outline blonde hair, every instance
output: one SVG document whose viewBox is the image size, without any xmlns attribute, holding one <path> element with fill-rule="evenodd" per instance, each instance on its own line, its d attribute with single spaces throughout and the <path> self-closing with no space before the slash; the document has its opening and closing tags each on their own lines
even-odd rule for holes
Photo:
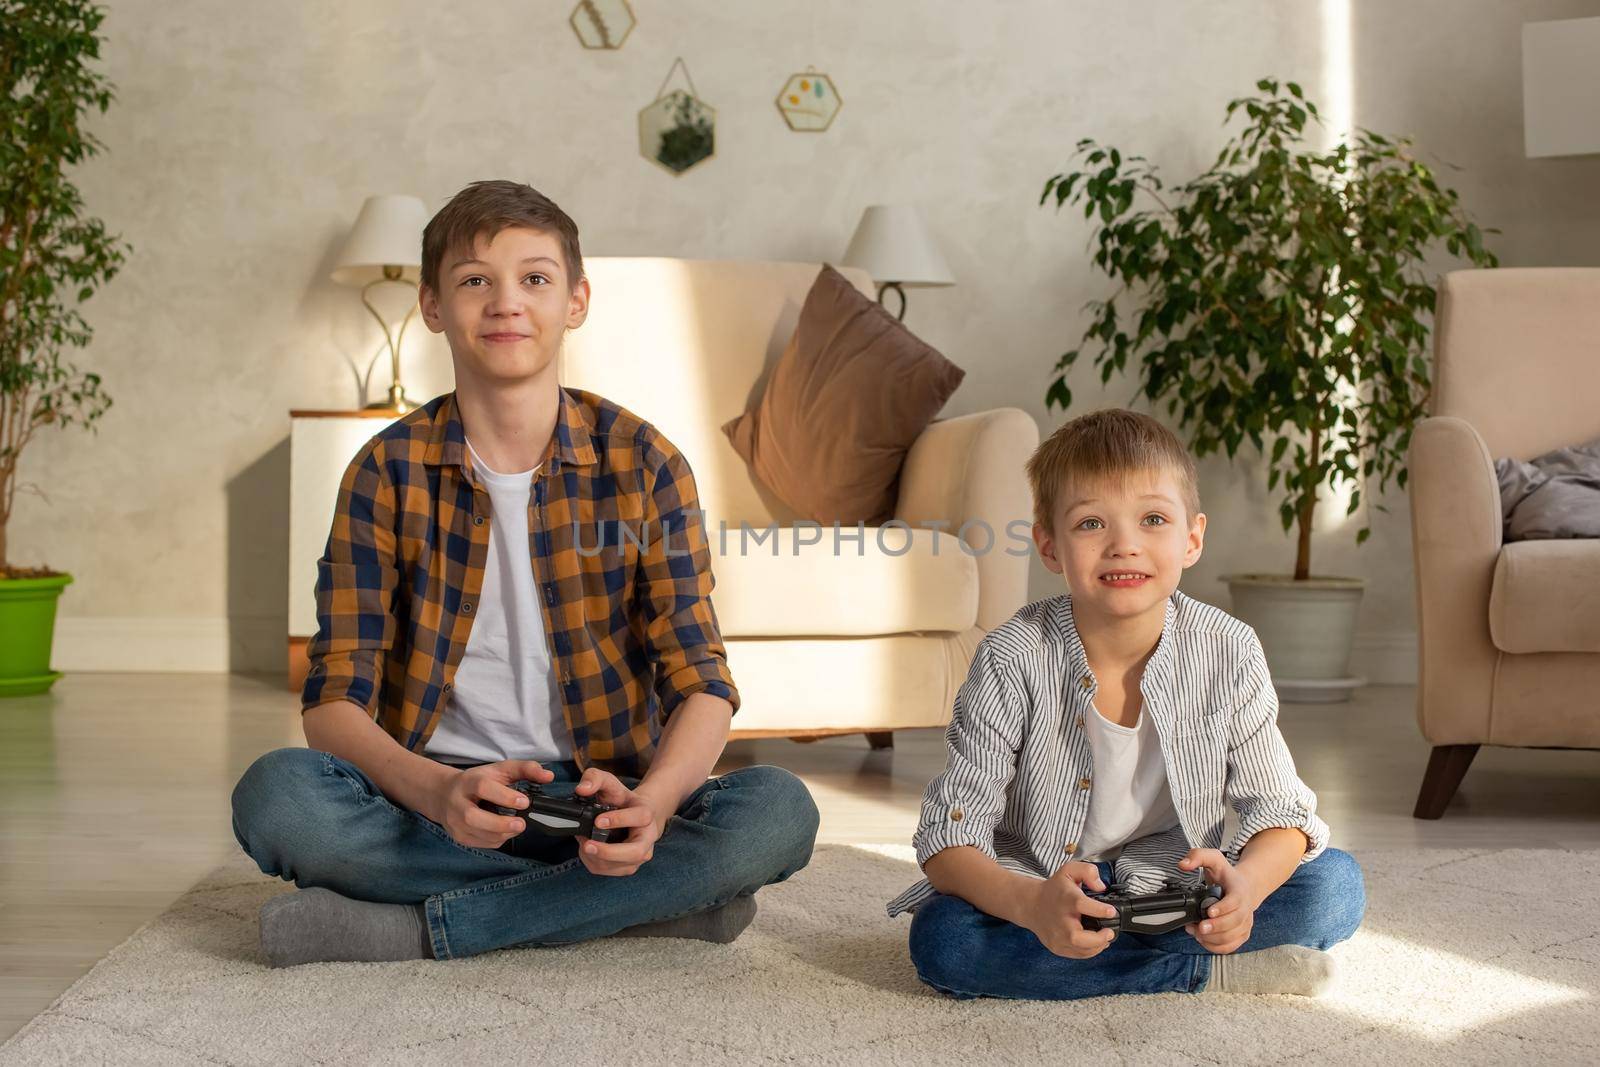
<svg viewBox="0 0 1600 1067">
<path fill-rule="evenodd" d="M 1035 520 L 1050 529 L 1058 502 L 1068 485 L 1085 486 L 1107 483 L 1124 490 L 1130 475 L 1171 470 L 1177 477 L 1187 523 L 1192 524 L 1200 509 L 1195 463 L 1186 448 L 1169 429 L 1150 416 L 1127 409 L 1113 408 L 1087 413 L 1062 425 L 1036 449 L 1026 466 L 1033 499 Z"/>
</svg>

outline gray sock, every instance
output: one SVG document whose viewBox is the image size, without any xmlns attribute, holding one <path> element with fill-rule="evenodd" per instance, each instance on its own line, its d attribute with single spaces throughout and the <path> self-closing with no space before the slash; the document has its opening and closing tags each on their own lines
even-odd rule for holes
<svg viewBox="0 0 1600 1067">
<path fill-rule="evenodd" d="M 1210 979 L 1203 993 L 1280 994 L 1316 997 L 1331 989 L 1335 976 L 1334 959 L 1326 952 L 1298 945 L 1286 945 L 1263 950 L 1212 956 L 1212 967 Z"/>
<path fill-rule="evenodd" d="M 260 908 L 259 918 L 261 947 L 271 967 L 283 967 L 315 962 L 342 961 L 376 962 L 432 958 L 431 941 L 421 905 L 377 903 L 353 899 L 324 888 L 309 888 L 273 897 Z"/>
<path fill-rule="evenodd" d="M 736 939 L 754 918 L 757 908 L 753 895 L 741 895 L 734 898 L 722 906 L 670 919 L 628 927 L 612 935 L 618 937 L 670 937 L 698 939 L 718 943 L 729 943 Z"/>
</svg>

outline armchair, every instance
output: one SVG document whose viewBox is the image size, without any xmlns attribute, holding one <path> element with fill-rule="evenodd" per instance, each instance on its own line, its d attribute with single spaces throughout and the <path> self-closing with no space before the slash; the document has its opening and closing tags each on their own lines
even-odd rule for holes
<svg viewBox="0 0 1600 1067">
<path fill-rule="evenodd" d="M 1408 459 L 1420 655 L 1417 713 L 1420 730 L 1433 749 L 1414 813 L 1424 819 L 1440 818 L 1481 745 L 1600 749 L 1600 540 L 1502 542 L 1501 500 L 1492 459 L 1507 456 L 1523 459 L 1600 436 L 1600 269 L 1494 269 L 1445 274 L 1438 293 L 1432 413 L 1413 432 Z"/>
</svg>

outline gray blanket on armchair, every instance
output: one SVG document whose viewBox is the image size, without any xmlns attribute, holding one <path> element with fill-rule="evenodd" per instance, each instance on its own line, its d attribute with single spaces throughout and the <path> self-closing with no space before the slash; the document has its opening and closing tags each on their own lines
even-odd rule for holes
<svg viewBox="0 0 1600 1067">
<path fill-rule="evenodd" d="M 1565 538 L 1600 538 L 1600 438 L 1582 445 L 1557 449 L 1525 462 L 1507 458 L 1494 461 L 1499 485 L 1506 541 Z"/>
</svg>

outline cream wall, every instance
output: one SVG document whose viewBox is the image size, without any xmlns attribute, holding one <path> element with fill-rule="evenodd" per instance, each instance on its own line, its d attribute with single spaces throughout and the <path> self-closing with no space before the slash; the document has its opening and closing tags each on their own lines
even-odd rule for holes
<svg viewBox="0 0 1600 1067">
<path fill-rule="evenodd" d="M 84 357 L 116 400 L 97 434 L 47 433 L 26 454 L 22 478 L 46 486 L 49 504 L 23 495 L 11 528 L 12 562 L 50 564 L 76 575 L 62 602 L 55 664 L 70 669 L 280 670 L 284 629 L 288 409 L 350 406 L 356 397 L 346 357 L 367 359 L 379 338 L 353 294 L 326 281 L 338 244 L 367 194 L 410 191 L 436 207 L 468 181 L 489 176 L 529 180 L 579 220 L 587 253 L 821 261 L 839 256 L 865 203 L 908 200 L 923 209 L 960 283 L 952 289 L 913 292 L 907 324 L 969 371 L 947 414 L 1011 404 L 1032 411 L 1046 433 L 1066 418 L 1041 404 L 1051 365 L 1082 331 L 1081 305 L 1109 289 L 1089 268 L 1084 223 L 1035 207 L 1039 189 L 1084 135 L 1148 156 L 1175 178 L 1207 165 L 1221 142 L 1221 107 L 1266 73 L 1299 80 L 1325 108 L 1386 132 L 1415 134 L 1428 152 L 1466 169 L 1451 178 L 1478 219 L 1506 231 L 1493 242 L 1507 265 L 1594 265 L 1600 258 L 1600 158 L 1522 159 L 1520 22 L 1600 14 L 1597 2 L 1462 0 L 1022 3 L 633 0 L 641 22 L 618 53 L 582 51 L 568 28 L 566 0 L 479 4 L 471 10 L 411 2 L 235 4 L 186 0 L 124 0 L 111 4 L 104 61 L 120 99 L 91 124 L 109 150 L 80 175 L 87 204 L 136 246 L 125 273 L 85 309 L 98 334 Z M 1368 544 L 1356 550 L 1351 527 L 1316 535 L 1314 570 L 1368 578 L 1356 665 L 1377 680 L 1413 675 L 1414 617 L 1405 499 L 1391 491 Z M 1220 573 L 1290 568 L 1293 558 L 1256 456 L 1202 466 L 1209 547 L 1182 585 L 1192 595 L 1226 605 Z M 636 155 L 635 118 L 680 53 L 718 117 L 717 158 L 675 179 Z M 810 65 L 833 75 L 845 105 L 831 131 L 790 134 L 771 102 L 786 76 Z M 449 389 L 448 352 L 420 333 L 406 341 L 412 388 L 426 396 Z M 1077 412 L 1129 400 L 1134 384 L 1118 380 L 1102 395 L 1087 361 L 1076 378 Z M 1057 580 L 1035 563 L 1032 595 L 1051 595 Z"/>
</svg>

